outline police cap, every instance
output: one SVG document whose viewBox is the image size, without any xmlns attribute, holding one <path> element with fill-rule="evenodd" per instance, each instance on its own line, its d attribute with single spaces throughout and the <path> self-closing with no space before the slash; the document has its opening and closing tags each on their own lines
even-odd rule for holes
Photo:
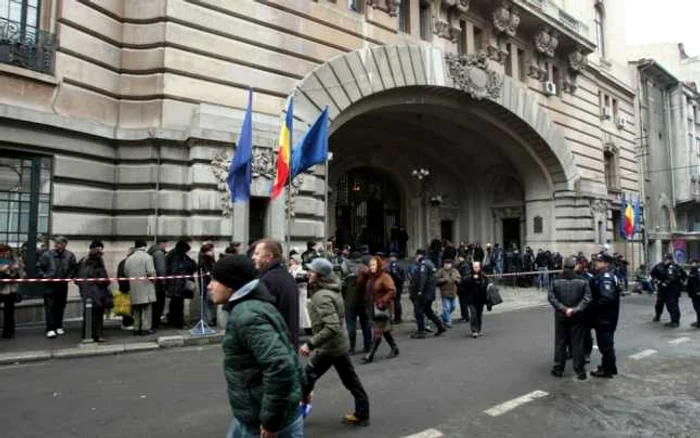
<svg viewBox="0 0 700 438">
<path fill-rule="evenodd" d="M 602 251 L 596 255 L 596 259 L 603 262 L 612 263 L 614 260 L 612 256 L 608 253 L 604 251 Z"/>
</svg>

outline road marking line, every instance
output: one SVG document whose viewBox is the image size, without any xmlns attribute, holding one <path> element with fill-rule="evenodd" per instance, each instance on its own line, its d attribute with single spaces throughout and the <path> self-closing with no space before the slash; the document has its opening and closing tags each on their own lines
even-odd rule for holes
<svg viewBox="0 0 700 438">
<path fill-rule="evenodd" d="M 668 342 L 670 344 L 676 345 L 681 344 L 692 340 L 688 337 L 681 337 L 676 339 L 675 339 Z"/>
<path fill-rule="evenodd" d="M 630 359 L 634 359 L 637 360 L 645 358 L 653 355 L 657 353 L 657 351 L 652 349 L 648 349 L 643 351 L 629 356 Z"/>
<path fill-rule="evenodd" d="M 435 429 L 427 429 L 427 430 L 408 436 L 402 438 L 440 438 L 445 436 L 439 431 Z"/>
<path fill-rule="evenodd" d="M 549 395 L 546 391 L 537 390 L 530 393 L 495 406 L 483 412 L 493 417 L 499 416 L 522 405 L 530 402 L 535 400 Z"/>
</svg>

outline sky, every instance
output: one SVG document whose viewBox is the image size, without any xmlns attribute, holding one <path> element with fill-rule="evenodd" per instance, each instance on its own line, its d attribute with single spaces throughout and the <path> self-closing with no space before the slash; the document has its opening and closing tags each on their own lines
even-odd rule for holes
<svg viewBox="0 0 700 438">
<path fill-rule="evenodd" d="M 626 12 L 626 36 L 628 45 L 671 42 L 681 42 L 685 44 L 686 53 L 690 56 L 700 56 L 700 27 L 697 22 L 700 15 L 700 0 L 624 0 Z"/>
</svg>

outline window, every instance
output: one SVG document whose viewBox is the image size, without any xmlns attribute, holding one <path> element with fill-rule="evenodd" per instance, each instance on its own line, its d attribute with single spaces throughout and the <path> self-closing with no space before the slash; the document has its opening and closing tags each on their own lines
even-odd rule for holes
<svg viewBox="0 0 700 438">
<path fill-rule="evenodd" d="M 527 68 L 525 52 L 522 48 L 517 50 L 518 64 L 518 73 L 519 79 L 523 82 L 527 82 Z"/>
<path fill-rule="evenodd" d="M 505 75 L 511 77 L 513 76 L 512 65 L 512 46 L 511 44 L 507 44 L 507 49 L 508 53 L 505 60 L 504 65 Z"/>
<path fill-rule="evenodd" d="M 602 57 L 606 56 L 605 40 L 604 27 L 605 27 L 603 6 L 599 4 L 595 6 L 595 16 L 594 20 L 596 41 L 597 49 L 598 54 Z"/>
<path fill-rule="evenodd" d="M 411 25 L 410 22 L 410 2 L 406 1 L 402 1 L 399 7 L 399 31 L 406 33 L 410 33 L 410 29 Z"/>
<path fill-rule="evenodd" d="M 700 137 L 696 138 L 696 146 L 697 154 L 700 155 Z"/>
<path fill-rule="evenodd" d="M 605 176 L 605 180 L 608 190 L 619 190 L 618 160 L 618 154 L 606 145 L 606 149 L 604 153 Z"/>
<path fill-rule="evenodd" d="M 40 7 L 39 0 L 0 0 L 0 41 L 8 37 L 12 38 L 15 37 L 20 41 L 35 38 L 39 27 L 39 19 Z"/>
<path fill-rule="evenodd" d="M 474 49 L 476 53 L 482 52 L 481 51 L 483 47 L 482 42 L 482 31 L 480 28 L 474 27 Z"/>
<path fill-rule="evenodd" d="M 460 32 L 459 37 L 457 42 L 458 50 L 458 54 L 462 55 L 466 54 L 467 50 L 467 26 L 466 21 L 460 20 L 459 24 L 460 26 Z"/>
<path fill-rule="evenodd" d="M 618 100 L 614 98 L 612 100 L 612 113 L 614 118 L 617 119 L 619 115 L 619 107 Z"/>
<path fill-rule="evenodd" d="M 536 234 L 542 234 L 543 232 L 543 219 L 541 216 L 537 216 L 534 218 L 533 227 L 533 232 Z"/>
<path fill-rule="evenodd" d="M 560 69 L 556 66 L 552 66 L 552 75 L 551 79 L 554 84 L 555 84 L 556 88 L 556 94 L 561 97 L 561 88 L 562 90 L 561 78 L 559 70 Z"/>
<path fill-rule="evenodd" d="M 45 73 L 53 73 L 55 53 L 55 35 L 40 31 L 41 0 L 0 0 L 0 62 Z"/>
<path fill-rule="evenodd" d="M 420 32 L 421 39 L 429 42 L 432 38 L 431 15 L 430 5 L 430 1 L 420 0 L 419 10 Z"/>
<path fill-rule="evenodd" d="M 362 12 L 362 0 L 348 0 L 349 9 L 358 12 Z"/>
</svg>

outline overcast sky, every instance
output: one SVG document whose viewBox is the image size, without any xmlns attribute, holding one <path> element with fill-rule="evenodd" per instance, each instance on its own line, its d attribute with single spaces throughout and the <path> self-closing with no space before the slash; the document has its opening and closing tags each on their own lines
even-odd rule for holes
<svg viewBox="0 0 700 438">
<path fill-rule="evenodd" d="M 688 56 L 700 56 L 700 26 L 698 22 L 700 15 L 700 0 L 625 0 L 627 45 L 669 42 L 683 42 Z"/>
</svg>

